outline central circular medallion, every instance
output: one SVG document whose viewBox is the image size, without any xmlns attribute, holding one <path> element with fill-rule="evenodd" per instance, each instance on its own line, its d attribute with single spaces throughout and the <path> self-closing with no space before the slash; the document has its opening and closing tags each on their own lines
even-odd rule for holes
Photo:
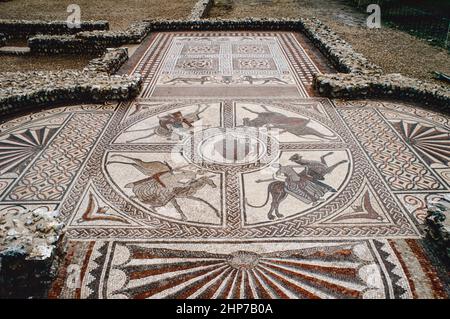
<svg viewBox="0 0 450 319">
<path fill-rule="evenodd" d="M 220 164 L 236 164 L 253 163 L 262 157 L 266 152 L 266 146 L 265 142 L 252 135 L 242 130 L 223 131 L 217 130 L 218 135 L 213 135 L 206 138 L 198 145 L 198 152 L 203 156 L 204 160 Z"/>
<path fill-rule="evenodd" d="M 206 164 L 215 164 L 221 166 L 239 165 L 240 166 L 251 164 L 262 164 L 269 163 L 278 155 L 278 142 L 271 137 L 267 129 L 261 129 L 248 127 L 226 128 L 211 128 L 195 133 L 184 143 L 183 150 L 183 154 L 192 162 L 198 165 Z"/>
</svg>

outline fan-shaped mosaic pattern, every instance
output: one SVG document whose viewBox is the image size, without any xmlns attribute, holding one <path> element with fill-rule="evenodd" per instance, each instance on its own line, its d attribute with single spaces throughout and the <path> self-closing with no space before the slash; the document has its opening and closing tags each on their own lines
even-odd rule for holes
<svg viewBox="0 0 450 319">
<path fill-rule="evenodd" d="M 370 286 L 370 281 L 381 282 L 380 274 L 372 260 L 363 260 L 356 250 L 363 250 L 368 248 L 354 245 L 345 245 L 257 254 L 249 251 L 238 251 L 227 254 L 220 254 L 201 251 L 192 251 L 148 248 L 143 245 L 132 245 L 121 246 L 116 250 L 116 254 L 130 256 L 125 262 L 121 257 L 115 258 L 117 264 L 123 262 L 111 271 L 110 289 L 113 297 L 140 298 L 273 298 L 362 298 L 366 296 L 380 296 L 379 286 L 375 285 Z"/>
<path fill-rule="evenodd" d="M 439 129 L 433 126 L 430 126 L 417 122 L 402 121 L 395 124 L 396 129 L 404 136 L 407 142 L 419 152 L 428 164 L 437 163 L 448 165 L 450 160 L 450 133 L 445 130 Z"/>
<path fill-rule="evenodd" d="M 44 126 L 40 128 L 28 129 L 22 132 L 9 134 L 7 138 L 0 140 L 0 173 L 6 173 L 11 172 L 17 169 L 32 158 L 47 144 L 57 131 L 59 129 Z"/>
</svg>

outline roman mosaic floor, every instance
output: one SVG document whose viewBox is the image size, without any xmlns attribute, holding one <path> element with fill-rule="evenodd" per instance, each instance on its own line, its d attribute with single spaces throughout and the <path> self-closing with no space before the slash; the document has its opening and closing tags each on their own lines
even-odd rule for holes
<svg viewBox="0 0 450 319">
<path fill-rule="evenodd" d="M 334 71 L 302 35 L 289 33 L 246 32 L 154 33 L 136 52 L 120 72 L 143 74 L 145 85 L 140 97 L 130 103 L 58 107 L 12 119 L 0 126 L 0 211 L 7 212 L 16 208 L 59 210 L 67 224 L 67 253 L 49 295 L 53 298 L 448 298 L 448 285 L 422 241 L 427 201 L 437 194 L 450 192 L 450 117 L 404 103 L 388 101 L 351 101 L 331 100 L 315 96 L 311 86 L 313 73 Z"/>
</svg>

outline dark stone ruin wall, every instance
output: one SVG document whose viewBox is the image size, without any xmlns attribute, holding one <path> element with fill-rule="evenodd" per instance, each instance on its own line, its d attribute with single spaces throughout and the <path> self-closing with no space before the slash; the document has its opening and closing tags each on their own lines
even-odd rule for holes
<svg viewBox="0 0 450 319">
<path fill-rule="evenodd" d="M 88 31 L 103 30 L 109 30 L 109 25 L 108 21 L 82 21 L 79 28 L 68 28 L 66 21 L 53 21 L 29 20 L 8 20 L 0 19 L 0 33 L 4 33 L 12 37 L 25 37 L 37 34 L 50 34 L 54 35 L 71 34 Z"/>
<path fill-rule="evenodd" d="M 89 52 L 105 52 L 106 48 L 139 43 L 151 32 L 190 31 L 248 30 L 288 31 L 304 33 L 313 43 L 336 67 L 342 73 L 334 74 L 315 74 L 314 87 L 321 95 L 332 98 L 389 98 L 409 100 L 426 104 L 436 105 L 447 110 L 450 103 L 450 92 L 446 87 L 423 82 L 396 74 L 384 74 L 381 68 L 371 63 L 362 55 L 354 51 L 352 47 L 324 24 L 315 19 L 250 19 L 228 20 L 199 20 L 150 20 L 134 23 L 126 31 L 86 31 L 71 35 L 37 35 L 29 38 L 29 45 L 32 53 L 43 54 L 59 54 L 64 53 L 77 54 Z M 107 74 L 85 77 L 91 67 L 99 61 L 94 61 L 80 74 L 74 75 L 63 71 L 60 75 L 49 73 L 45 74 L 29 73 L 24 78 L 25 84 L 28 77 L 63 79 L 54 89 L 50 86 L 51 81 L 47 79 L 48 90 L 44 91 L 40 86 L 34 91 L 23 94 L 14 90 L 15 96 L 11 96 L 11 90 L 0 89 L 0 112 L 13 112 L 15 107 L 22 107 L 26 104 L 37 105 L 59 101 L 100 101 L 106 99 L 123 99 L 135 96 L 140 86 L 140 80 L 132 79 L 104 79 Z M 9 85 L 18 86 L 14 78 L 23 78 L 12 74 L 1 76 L 0 82 L 7 86 Z M 123 54 L 114 55 L 113 61 L 120 61 L 120 63 L 111 62 L 106 63 L 116 71 L 123 60 Z M 94 85 L 98 80 L 101 85 Z M 102 69 L 100 73 L 109 72 Z M 57 90 L 60 94 L 54 94 Z"/>
<path fill-rule="evenodd" d="M 101 58 L 91 60 L 87 67 L 81 71 L 71 70 L 57 71 L 41 71 L 0 73 L 0 115 L 10 114 L 37 106 L 66 102 L 70 103 L 79 102 L 103 102 L 113 100 L 119 101 L 132 99 L 139 94 L 142 86 L 141 76 L 113 75 L 128 58 L 128 54 L 126 48 L 108 49 Z"/>
<path fill-rule="evenodd" d="M 65 54 L 94 53 L 103 52 L 108 48 L 121 46 L 125 44 L 139 44 L 148 35 L 148 23 L 139 22 L 131 24 L 127 30 L 123 31 L 95 31 L 81 32 L 74 35 L 38 35 L 28 38 L 28 44 L 32 53 L 41 54 Z"/>
</svg>

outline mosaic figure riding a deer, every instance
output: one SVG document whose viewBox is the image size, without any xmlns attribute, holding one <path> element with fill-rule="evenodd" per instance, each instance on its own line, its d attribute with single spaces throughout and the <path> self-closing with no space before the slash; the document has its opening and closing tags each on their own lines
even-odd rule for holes
<svg viewBox="0 0 450 319">
<path fill-rule="evenodd" d="M 218 218 L 221 218 L 219 211 L 211 204 L 206 200 L 197 196 L 196 193 L 206 186 L 213 188 L 217 187 L 213 180 L 214 175 L 206 176 L 204 171 L 198 170 L 189 170 L 185 169 L 188 165 L 176 168 L 172 168 L 167 162 L 155 161 L 144 161 L 140 159 L 127 156 L 125 155 L 117 154 L 110 157 L 113 158 L 124 158 L 132 162 L 125 161 L 111 160 L 107 162 L 107 165 L 116 164 L 130 165 L 137 169 L 142 173 L 148 177 L 137 181 L 126 184 L 124 188 L 131 188 L 135 195 L 130 198 L 135 199 L 154 208 L 164 207 L 169 203 L 171 203 L 184 222 L 188 219 L 180 205 L 178 204 L 177 199 L 188 199 L 200 202 L 204 204 L 212 210 Z"/>
</svg>

